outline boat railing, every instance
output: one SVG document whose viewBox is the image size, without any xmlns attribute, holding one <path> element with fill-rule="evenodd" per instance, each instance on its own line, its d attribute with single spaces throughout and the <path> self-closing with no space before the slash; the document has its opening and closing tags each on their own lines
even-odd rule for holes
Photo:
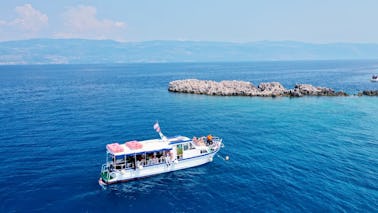
<svg viewBox="0 0 378 213">
<path fill-rule="evenodd" d="M 212 152 L 216 151 L 220 149 L 222 145 L 222 139 L 218 137 L 213 137 L 211 142 L 207 146 L 210 152 Z"/>
<path fill-rule="evenodd" d="M 215 142 L 222 142 L 222 139 L 216 136 L 212 136 L 212 140 L 210 142 L 207 140 L 205 136 L 204 136 L 197 138 L 198 137 L 193 137 L 192 142 L 193 140 L 194 145 L 199 146 L 208 146 L 214 143 Z"/>
</svg>

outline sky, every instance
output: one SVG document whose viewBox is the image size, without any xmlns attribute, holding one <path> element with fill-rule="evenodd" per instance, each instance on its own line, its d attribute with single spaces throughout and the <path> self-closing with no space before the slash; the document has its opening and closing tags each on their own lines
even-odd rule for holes
<svg viewBox="0 0 378 213">
<path fill-rule="evenodd" d="M 19 40 L 37 38 L 72 38 L 95 39 L 109 39 L 128 42 L 133 41 L 170 40 L 244 42 L 267 41 L 283 41 L 287 40 L 314 43 L 350 42 L 355 43 L 378 43 L 378 0 L 372 0 L 232 0 L 139 0 L 135 1 L 123 0 L 70 0 L 58 1 L 36 0 L 14 0 L 10 1 L 2 0 L 0 10 L 0 41 Z"/>
</svg>

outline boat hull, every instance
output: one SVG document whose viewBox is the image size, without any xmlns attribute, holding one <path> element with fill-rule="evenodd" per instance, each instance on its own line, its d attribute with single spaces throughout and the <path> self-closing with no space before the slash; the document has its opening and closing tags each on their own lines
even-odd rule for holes
<svg viewBox="0 0 378 213">
<path fill-rule="evenodd" d="M 203 155 L 185 159 L 183 159 L 173 162 L 154 165 L 139 168 L 135 169 L 126 169 L 113 171 L 110 173 L 114 178 L 107 180 L 100 178 L 99 182 L 103 183 L 99 185 L 106 185 L 129 181 L 165 173 L 194 167 L 198 166 L 203 165 L 212 161 L 214 156 L 218 152 L 214 152 Z"/>
</svg>

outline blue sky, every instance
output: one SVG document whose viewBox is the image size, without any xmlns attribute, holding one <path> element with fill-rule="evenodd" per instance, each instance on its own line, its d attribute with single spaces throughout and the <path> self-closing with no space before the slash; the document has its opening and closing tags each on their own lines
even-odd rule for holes
<svg viewBox="0 0 378 213">
<path fill-rule="evenodd" d="M 110 39 L 122 41 L 175 40 L 250 42 L 266 40 L 277 41 L 287 40 L 317 43 L 342 42 L 378 43 L 378 0 L 372 0 L 280 0 L 232 0 L 192 0 L 188 1 L 172 0 L 140 0 L 136 1 L 120 0 L 97 1 L 93 0 L 73 0 L 57 1 L 35 0 L 13 0 L 11 1 L 2 1 L 0 9 L 0 41 L 36 38 L 69 38 Z"/>
</svg>

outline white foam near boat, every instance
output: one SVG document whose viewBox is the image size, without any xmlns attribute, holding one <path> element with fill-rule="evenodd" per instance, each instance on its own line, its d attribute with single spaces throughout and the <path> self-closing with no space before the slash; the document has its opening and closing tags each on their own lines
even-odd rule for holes
<svg viewBox="0 0 378 213">
<path fill-rule="evenodd" d="M 372 82 L 378 82 L 378 75 L 373 75 L 371 79 Z"/>
<path fill-rule="evenodd" d="M 113 143 L 106 146 L 107 150 L 106 155 L 106 163 L 102 165 L 101 176 L 98 183 L 102 186 L 131 180 L 150 176 L 173 171 L 189 168 L 205 164 L 212 161 L 214 156 L 223 146 L 221 138 L 212 136 L 196 138 L 190 138 L 183 136 L 178 136 L 167 138 L 162 134 L 158 122 L 153 126 L 159 134 L 161 138 L 141 141 L 130 141 L 123 144 Z"/>
</svg>

